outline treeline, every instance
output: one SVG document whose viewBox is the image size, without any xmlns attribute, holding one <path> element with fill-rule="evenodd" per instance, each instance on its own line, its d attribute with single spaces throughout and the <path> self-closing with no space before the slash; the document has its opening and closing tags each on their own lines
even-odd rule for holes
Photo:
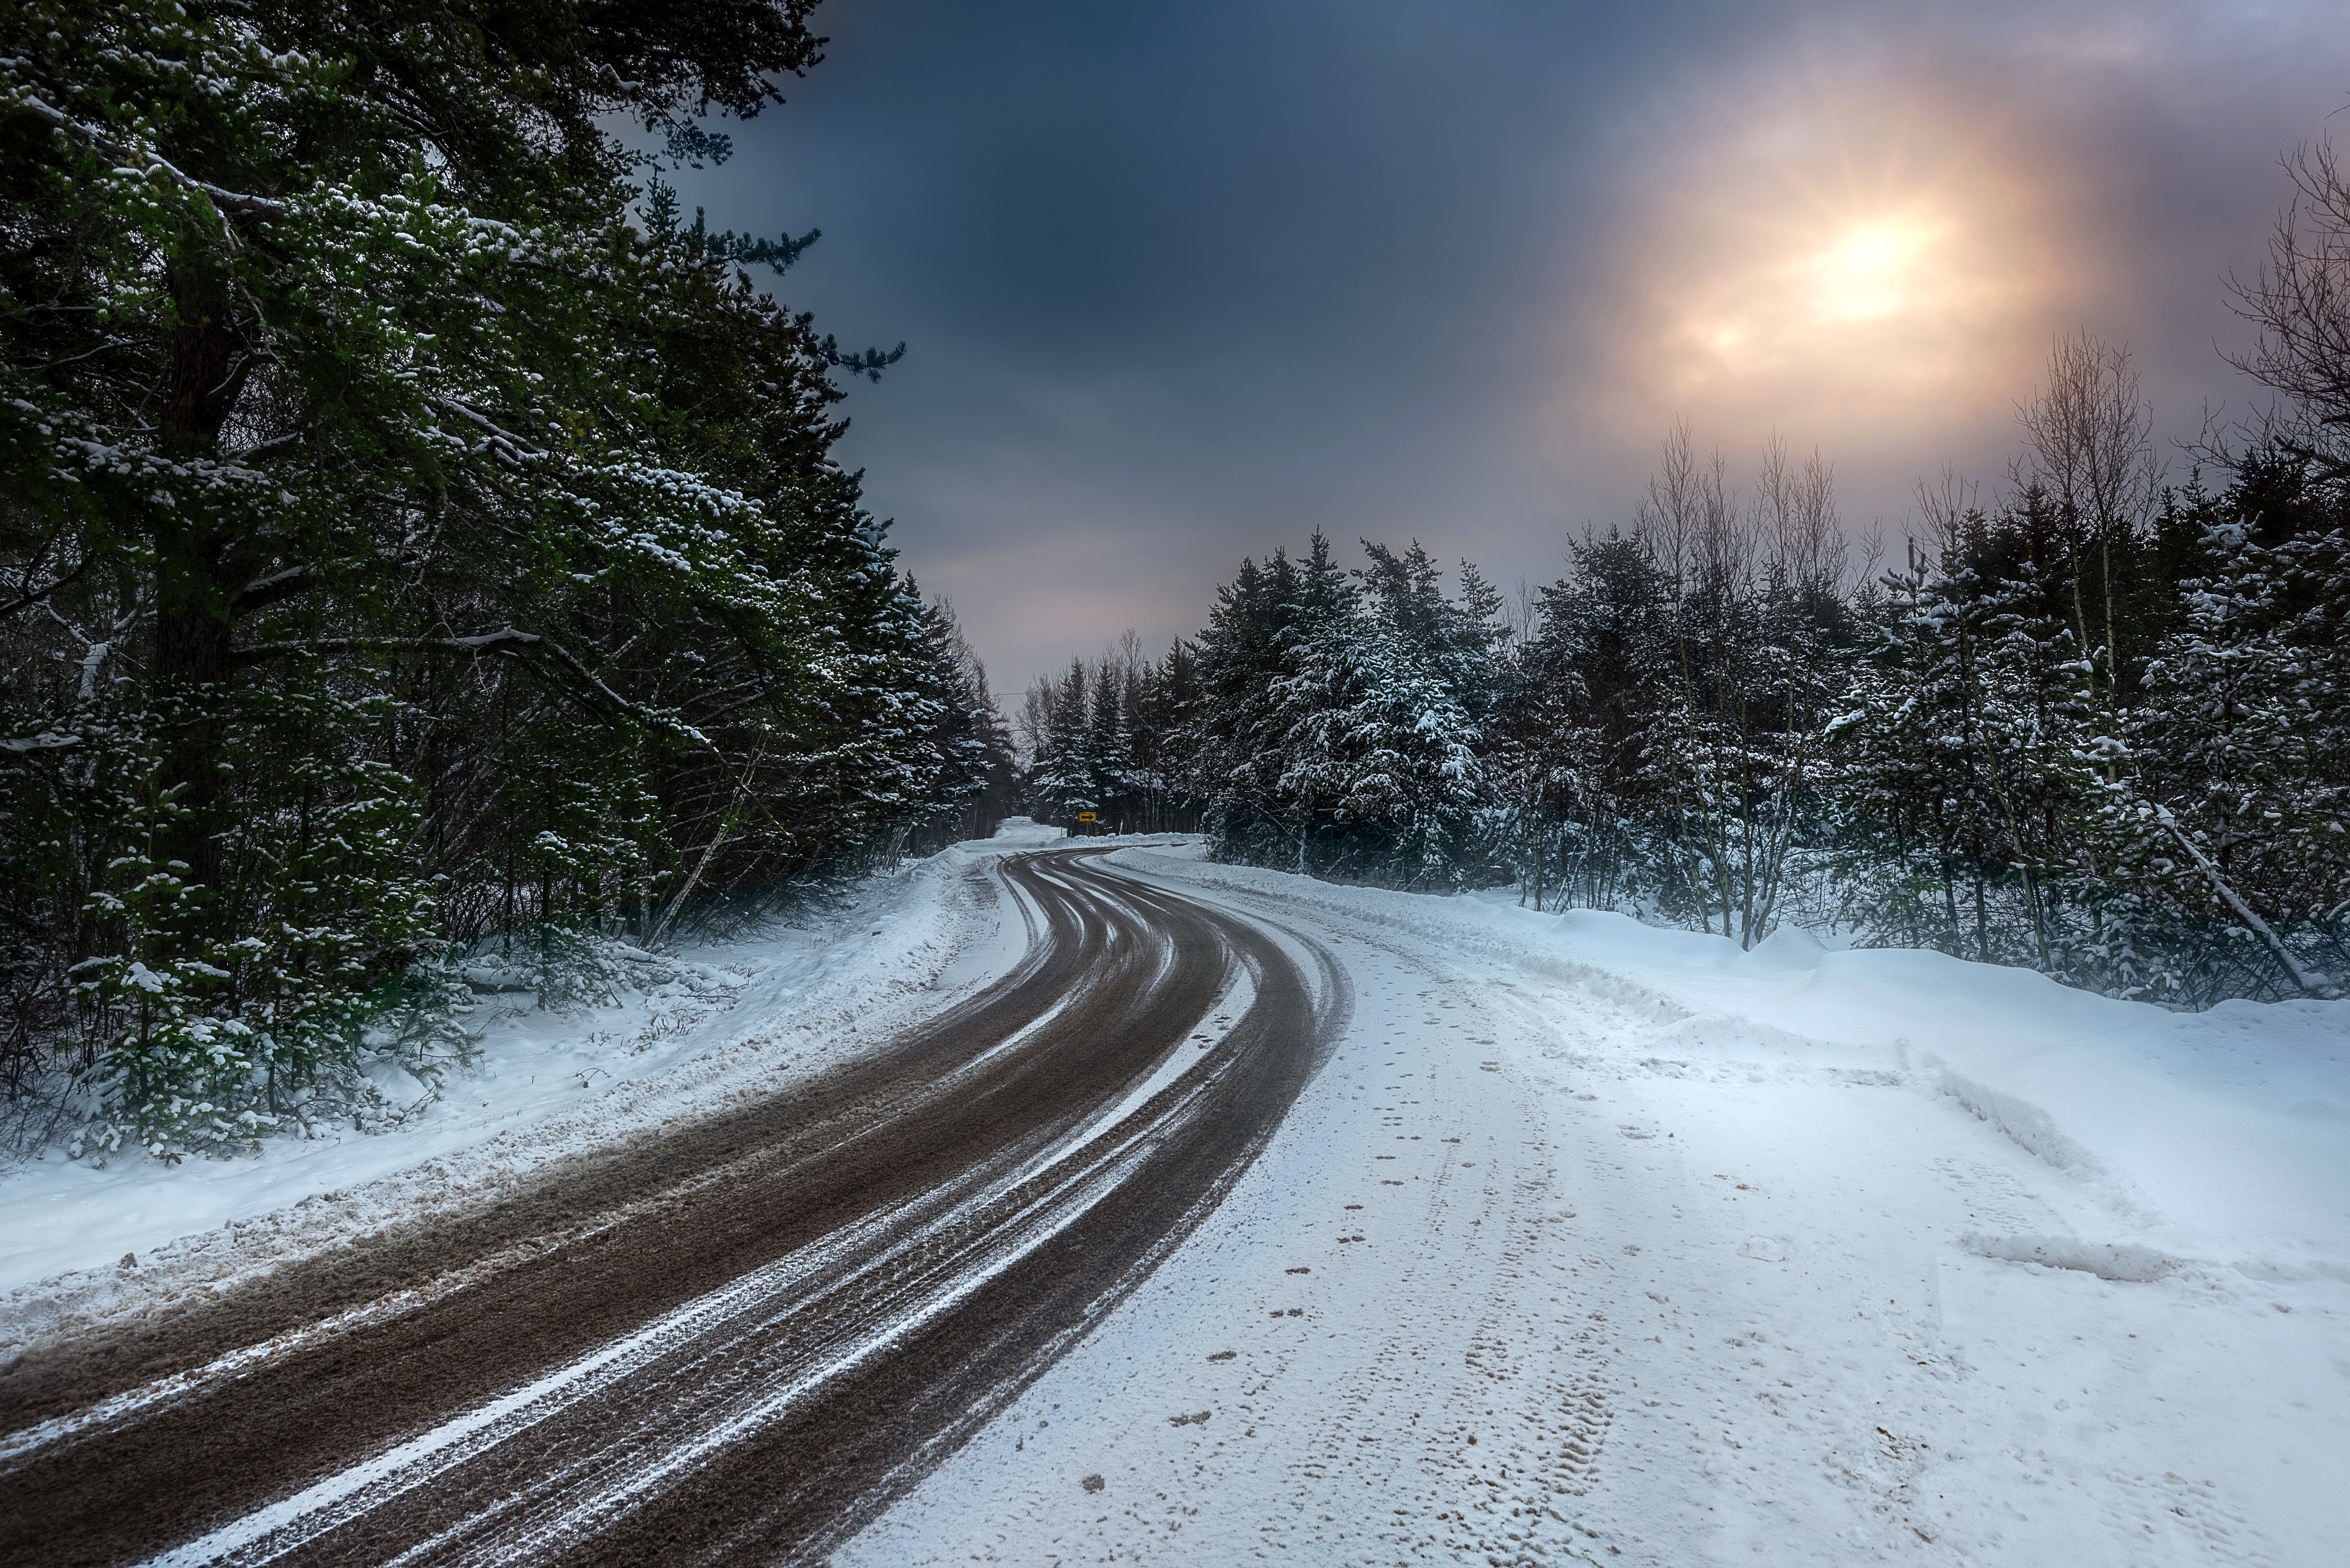
<svg viewBox="0 0 2350 1568">
<path fill-rule="evenodd" d="M 1032 692 L 1030 803 L 1043 814 L 1111 796 L 1103 781 L 1146 777 L 1166 821 L 1196 812 L 1222 858 L 1417 889 L 1515 885 L 1531 906 L 1622 909 L 1753 944 L 1791 918 L 1871 944 L 1919 946 L 2041 971 L 2108 993 L 2201 1006 L 2227 997 L 2332 996 L 2350 963 L 2350 454 L 2339 434 L 2350 417 L 2350 191 L 2323 151 L 2295 161 L 2303 202 L 2279 232 L 2269 268 L 2237 298 L 2262 335 L 2241 364 L 2288 400 L 2166 486 L 2128 356 L 2079 334 L 2056 344 L 2045 384 L 2022 409 L 2022 450 L 1990 495 L 1950 476 L 1919 489 L 1916 527 L 1885 560 L 1881 539 L 1856 556 L 1824 462 L 1769 445 L 1747 484 L 1676 431 L 1634 518 L 1570 543 L 1565 576 L 1507 601 L 1465 563 L 1450 589 L 1426 552 L 1367 543 L 1365 565 L 1342 566 L 1325 537 L 1240 566 L 1198 637 L 1153 667 L 1127 655 Z M 1149 702 L 1109 701 L 1106 686 L 1152 692 Z"/>
<path fill-rule="evenodd" d="M 1754 944 L 1784 919 L 1844 929 L 1861 943 L 1919 946 L 2036 969 L 2109 992 L 2180 1002 L 2327 992 L 2350 910 L 2350 525 L 2340 490 L 2278 450 L 2247 457 L 2224 486 L 2155 493 L 2144 518 L 2085 517 L 2039 476 L 1994 505 L 1948 504 L 1889 571 L 1847 559 L 1823 467 L 1794 471 L 1774 456 L 1744 502 L 1678 437 L 1634 525 L 1573 543 L 1567 573 L 1509 612 L 1469 567 L 1449 595 L 1424 553 L 1368 545 L 1369 566 L 1342 571 L 1318 535 L 1299 557 L 1243 564 L 1196 645 L 1200 696 L 1175 742 L 1220 857 L 1416 889 L 1515 885 L 1532 907 L 1624 909 Z"/>
<path fill-rule="evenodd" d="M 950 616 L 913 589 L 831 452 L 839 372 L 876 376 L 902 351 L 847 351 L 754 286 L 751 267 L 782 272 L 816 236 L 754 238 L 683 222 L 662 171 L 730 153 L 706 115 L 752 116 L 820 57 L 805 0 L 630 12 L 563 1 L 520 8 L 388 0 L 27 0 L 0 23 L 0 1075 L 13 1097 L 73 1073 L 109 1128 L 164 1154 L 251 1137 L 356 1051 L 420 954 L 552 921 L 624 918 L 655 934 L 691 895 L 754 886 L 843 855 L 982 831 L 1008 787 L 1008 735 Z"/>
<path fill-rule="evenodd" d="M 1184 768 L 1190 753 L 1182 741 L 1182 726 L 1196 709 L 1199 692 L 1194 650 L 1180 639 L 1159 662 L 1147 659 L 1130 631 L 1117 649 L 1090 662 L 1076 659 L 1061 677 L 1033 681 L 1016 720 L 1016 732 L 1029 764 L 1019 774 L 1018 797 L 1024 812 L 1041 821 L 1083 829 L 1088 813 L 1097 832 L 1196 832 L 1204 818 Z"/>
</svg>

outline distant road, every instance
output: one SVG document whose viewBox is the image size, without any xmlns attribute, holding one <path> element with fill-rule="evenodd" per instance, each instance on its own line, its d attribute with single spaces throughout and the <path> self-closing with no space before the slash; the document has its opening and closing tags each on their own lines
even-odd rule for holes
<svg viewBox="0 0 2350 1568">
<path fill-rule="evenodd" d="M 1099 1320 L 1201 1221 L 1262 1148 L 1311 1075 L 1327 1025 L 1314 999 L 1336 994 L 1335 966 L 1314 981 L 1257 925 L 1120 875 L 1091 849 L 1011 858 L 1002 875 L 1032 923 L 1030 952 L 1015 973 L 868 1058 L 750 1108 L 540 1175 L 463 1224 L 377 1236 L 124 1335 L 39 1354 L 0 1378 L 0 1563 L 760 1563 L 818 1561 L 954 1449 Z"/>
</svg>

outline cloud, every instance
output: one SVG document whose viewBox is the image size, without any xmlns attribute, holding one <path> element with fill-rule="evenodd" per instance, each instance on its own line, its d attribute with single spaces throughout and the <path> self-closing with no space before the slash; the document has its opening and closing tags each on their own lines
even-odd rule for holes
<svg viewBox="0 0 2350 1568">
<path fill-rule="evenodd" d="M 738 130 L 738 156 L 687 190 L 724 226 L 827 233 L 782 292 L 846 339 L 912 346 L 881 387 L 856 386 L 844 450 L 924 585 L 951 593 L 974 640 L 1007 686 L 1132 624 L 1154 643 L 1195 627 L 1240 558 L 1304 536 L 1422 538 L 1440 556 L 1472 555 L 1498 578 L 1555 574 L 1568 531 L 1628 517 L 1659 435 L 1677 415 L 1737 456 L 1774 431 L 1835 462 L 1847 518 L 1899 517 L 1914 478 L 1944 464 L 1996 474 L 2050 337 L 2080 324 L 2132 344 L 2168 436 L 2195 433 L 2205 398 L 2243 399 L 2213 347 L 2241 340 L 2220 278 L 2254 265 L 2284 189 L 2275 155 L 2322 129 L 2350 85 L 2350 43 L 2334 7 L 2003 4 L 1575 6 L 1492 0 L 1443 6 L 1310 0 L 1149 10 L 1056 1 L 1019 8 L 835 0 L 822 16 L 834 46 L 789 105 Z"/>
<path fill-rule="evenodd" d="M 1639 147 L 1626 161 L 1605 222 L 1615 241 L 1599 266 L 1559 280 L 1560 370 L 1546 401 L 1549 428 L 1530 444 L 1562 484 L 1594 476 L 1617 507 L 1663 427 L 1687 418 L 1701 440 L 1748 453 L 1772 431 L 1827 451 L 1845 485 L 1847 516 L 1900 521 L 1913 478 L 1948 462 L 1994 476 L 2015 444 L 2014 403 L 2030 393 L 2055 334 L 2082 327 L 2134 347 L 2168 439 L 2199 434 L 2207 404 L 2248 397 L 2214 347 L 2242 340 L 2221 277 L 2257 266 L 2267 226 L 2285 192 L 2273 159 L 2342 101 L 2344 43 L 2306 27 L 2314 12 L 2282 7 L 2226 20 L 2206 7 L 1919 7 L 1894 18 L 1853 9 L 1817 10 L 1775 39 L 1657 84 Z"/>
<path fill-rule="evenodd" d="M 1799 79 L 1770 95 L 1740 94 L 1741 114 L 1701 117 L 1675 157 L 1660 160 L 1655 193 L 1625 215 L 1623 247 L 1597 279 L 1578 278 L 1576 307 L 1605 344 L 1599 375 L 1580 377 L 1573 394 L 1617 432 L 1653 431 L 1670 414 L 1718 428 L 1797 427 L 1840 443 L 1915 440 L 2010 398 L 2054 319 L 2078 300 L 2082 247 L 2042 168 L 1917 82 L 1848 83 L 1837 93 Z"/>
</svg>

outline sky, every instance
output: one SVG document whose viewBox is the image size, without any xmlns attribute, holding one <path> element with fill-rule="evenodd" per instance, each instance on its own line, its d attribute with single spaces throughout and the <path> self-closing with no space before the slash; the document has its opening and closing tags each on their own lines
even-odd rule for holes
<svg viewBox="0 0 2350 1568">
<path fill-rule="evenodd" d="M 1002 693 L 1135 629 L 1150 650 L 1195 630 L 1241 559 L 1307 536 L 1421 543 L 1506 585 L 1558 577 L 1568 540 L 1630 519 L 1663 436 L 1679 421 L 1741 475 L 1770 436 L 1833 463 L 1847 528 L 1902 539 L 1918 480 L 1950 466 L 1994 489 L 2054 334 L 2083 328 L 2131 349 L 2174 473 L 2210 417 L 2247 413 L 2259 395 L 2221 357 L 2247 343 L 2225 280 L 2255 273 L 2290 189 L 2280 156 L 2328 132 L 2350 98 L 2350 5 L 1532 3 L 1528 0 L 1197 0 L 1188 5 L 828 0 L 816 15 L 828 58 L 734 137 L 734 156 L 677 181 L 719 227 L 825 235 L 775 290 L 847 344 L 910 347 L 879 385 L 855 382 L 840 452 L 924 590 L 949 598 Z"/>
</svg>

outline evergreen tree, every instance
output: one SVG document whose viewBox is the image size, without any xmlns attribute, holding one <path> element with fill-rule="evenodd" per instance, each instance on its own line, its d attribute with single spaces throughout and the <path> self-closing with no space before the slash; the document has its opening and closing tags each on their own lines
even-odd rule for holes
<svg viewBox="0 0 2350 1568">
<path fill-rule="evenodd" d="M 1048 722 L 1024 784 L 1033 816 L 1074 827 L 1080 814 L 1100 810 L 1089 723 L 1092 714 L 1089 675 L 1082 660 L 1074 659 L 1048 701 Z"/>
<path fill-rule="evenodd" d="M 1522 882 L 1539 909 L 1546 898 L 1609 909 L 1636 892 L 1643 853 L 1631 825 L 1648 812 L 1642 742 L 1652 721 L 1653 694 L 1643 676 L 1658 641 L 1666 585 L 1649 547 L 1639 538 L 1612 532 L 1569 544 L 1570 575 L 1539 590 L 1533 626 L 1505 669 L 1494 771 L 1510 794 Z"/>
<path fill-rule="evenodd" d="M 1859 671 L 1838 731 L 1845 749 L 1837 781 L 1849 810 L 1867 829 L 1846 871 L 1871 883 L 1868 892 L 1894 912 L 1906 940 L 1991 961 L 1992 946 L 1985 877 L 1991 874 L 2002 813 L 1987 767 L 1982 738 L 1981 668 L 1991 614 L 1975 572 L 1950 550 L 1931 563 L 1913 544 L 1905 568 L 1884 578 L 1883 623 Z M 1971 925 L 1961 912 L 1961 883 L 1970 895 Z"/>
<path fill-rule="evenodd" d="M 2202 505 L 2204 574 L 2185 583 L 2183 624 L 2158 645 L 2144 673 L 2145 701 L 2130 717 L 2127 751 L 2134 768 L 2109 816 L 2126 874 L 2187 909 L 2263 928 L 2338 920 L 2350 906 L 2350 524 L 2339 488 L 2313 483 L 2309 463 L 2285 454 L 2259 454 L 2228 496 Z M 2300 990 L 2331 989 L 2322 975 L 2303 973 L 2270 938 Z"/>
<path fill-rule="evenodd" d="M 1182 743 L 1188 758 L 1190 787 L 1218 814 L 1224 837 L 1271 835 L 1287 843 L 1299 834 L 1280 822 L 1287 800 L 1284 790 L 1283 723 L 1274 683 L 1286 675 L 1302 613 L 1299 573 L 1283 550 L 1262 567 L 1245 557 L 1233 582 L 1222 587 L 1199 641 L 1196 670 L 1199 691 Z M 1307 575 L 1315 601 L 1351 601 L 1351 592 L 1318 535 Z"/>
<path fill-rule="evenodd" d="M 1490 618 L 1499 599 L 1471 569 L 1460 601 L 1446 598 L 1433 564 L 1417 545 L 1402 555 L 1367 545 L 1371 565 L 1351 580 L 1316 532 L 1301 564 L 1279 550 L 1263 569 L 1245 560 L 1199 639 L 1199 693 L 1183 739 L 1192 786 L 1217 821 L 1219 853 L 1305 867 L 1315 857 L 1355 875 L 1455 885 L 1462 873 L 1455 852 L 1468 837 L 1481 787 L 1479 711 L 1491 711 L 1499 691 Z"/>
<path fill-rule="evenodd" d="M 801 0 L 616 16 L 564 0 L 522 9 L 380 3 L 30 0 L 10 14 L 0 73 L 0 328 L 9 336 L 0 418 L 0 624 L 7 642 L 0 827 L 15 875 L 0 902 L 23 1048 L 95 1063 L 117 1116 L 161 1152 L 252 1136 L 306 1077 L 354 1045 L 371 987 L 438 942 L 775 875 L 923 814 L 935 780 L 924 625 L 848 475 L 831 462 L 835 370 L 876 375 L 896 354 L 846 352 L 752 285 L 748 265 L 780 271 L 814 238 L 764 240 L 680 227 L 658 187 L 632 212 L 645 162 L 607 128 L 634 120 L 688 155 L 718 155 L 699 115 L 754 112 L 818 54 Z"/>
<path fill-rule="evenodd" d="M 1131 672 L 1107 662 L 1093 682 L 1090 711 L 1083 746 L 1088 787 L 1104 831 L 1118 831 L 1136 805 L 1139 784 L 1132 764 L 1132 733 L 1128 721 L 1129 694 L 1127 681 L 1119 678 Z"/>
</svg>

